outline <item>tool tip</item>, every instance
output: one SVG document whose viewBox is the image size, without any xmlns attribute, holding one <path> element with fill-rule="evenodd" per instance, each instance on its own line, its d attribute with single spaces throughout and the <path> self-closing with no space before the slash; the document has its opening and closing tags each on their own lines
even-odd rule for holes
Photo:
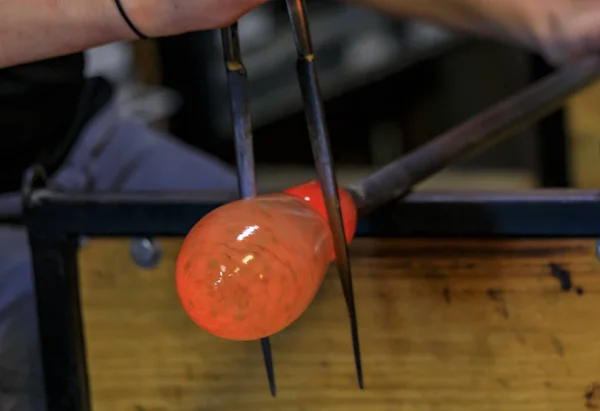
<svg viewBox="0 0 600 411">
<path fill-rule="evenodd" d="M 362 362 L 361 357 L 359 340 L 358 333 L 358 329 L 354 310 L 350 310 L 351 314 L 351 319 L 352 342 L 353 346 L 354 356 L 358 385 L 360 389 L 364 389 L 363 374 Z"/>
<path fill-rule="evenodd" d="M 270 343 L 268 337 L 261 339 L 261 343 L 263 354 L 269 385 L 271 395 L 274 399 L 276 396 L 276 389 L 274 372 L 272 358 Z"/>
<path fill-rule="evenodd" d="M 360 360 L 359 356 L 356 360 L 356 369 L 358 385 L 361 390 L 364 389 L 364 385 L 362 369 L 362 365 L 360 361 Z"/>
</svg>

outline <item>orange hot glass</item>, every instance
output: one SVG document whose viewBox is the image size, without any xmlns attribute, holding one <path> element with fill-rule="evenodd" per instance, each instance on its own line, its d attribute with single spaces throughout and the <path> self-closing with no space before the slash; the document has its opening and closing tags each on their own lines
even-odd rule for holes
<svg viewBox="0 0 600 411">
<path fill-rule="evenodd" d="M 316 181 L 310 181 L 310 182 L 290 188 L 283 192 L 300 198 L 306 201 L 328 221 L 328 217 L 324 200 L 320 184 Z M 340 188 L 338 191 L 343 220 L 346 242 L 350 243 L 354 236 L 357 224 L 357 211 L 353 200 L 351 196 L 347 191 Z"/>
<path fill-rule="evenodd" d="M 295 194 L 276 194 L 235 201 L 218 208 L 207 215 L 194 226 L 183 242 L 176 264 L 176 284 L 179 297 L 186 312 L 197 325 L 216 336 L 233 340 L 253 340 L 269 336 L 282 330 L 298 318 L 309 305 L 319 288 L 334 254 L 332 236 L 324 214 L 324 205 L 315 192 L 313 184 L 309 183 L 306 190 L 291 189 Z M 342 214 L 357 215 L 349 194 Z M 356 225 L 355 221 L 348 220 L 348 237 L 352 239 Z"/>
</svg>

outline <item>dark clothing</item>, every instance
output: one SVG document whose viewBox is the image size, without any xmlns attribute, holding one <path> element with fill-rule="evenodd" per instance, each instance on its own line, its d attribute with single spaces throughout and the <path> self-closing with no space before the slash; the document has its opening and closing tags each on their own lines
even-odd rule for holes
<svg viewBox="0 0 600 411">
<path fill-rule="evenodd" d="M 0 69 L 0 162 L 1 166 L 0 181 L 0 192 L 13 191 L 20 188 L 23 173 L 32 163 L 42 164 L 50 174 L 57 170 L 66 157 L 74 142 L 89 119 L 110 99 L 111 89 L 108 83 L 101 79 L 85 80 L 84 75 L 84 58 L 83 53 L 71 55 L 8 68 Z"/>
</svg>

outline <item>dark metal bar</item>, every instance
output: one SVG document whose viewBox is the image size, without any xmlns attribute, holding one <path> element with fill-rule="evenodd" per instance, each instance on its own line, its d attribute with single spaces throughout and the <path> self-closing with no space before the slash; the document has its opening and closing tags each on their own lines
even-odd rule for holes
<svg viewBox="0 0 600 411">
<path fill-rule="evenodd" d="M 359 220 L 357 236 L 446 236 L 459 237 L 463 236 L 586 237 L 600 237 L 600 191 L 570 189 L 540 190 L 485 193 L 481 191 L 415 192 L 400 201 L 394 201 L 374 213 Z M 110 236 L 185 236 L 198 220 L 217 207 L 230 201 L 235 193 L 216 193 L 209 196 L 196 192 L 174 192 L 165 197 L 163 193 L 111 193 L 78 194 L 53 192 L 48 190 L 35 190 L 32 196 L 34 205 L 28 214 L 27 221 L 30 231 L 36 234 L 54 237 L 65 235 Z"/>
<path fill-rule="evenodd" d="M 32 226 L 27 225 L 33 270 L 33 274 L 44 380 L 44 392 L 48 411 L 87 411 L 91 408 L 87 372 L 85 346 L 79 296 L 79 278 L 77 260 L 77 237 L 59 233 L 50 234 L 34 230 Z M 24 176 L 20 201 L 26 224 L 28 221 L 29 211 L 36 207 L 33 197 L 34 190 L 45 187 L 47 178 L 44 168 L 36 165 L 27 170 Z"/>
<path fill-rule="evenodd" d="M 569 189 L 555 190 L 540 190 L 498 193 L 468 192 L 429 193 L 419 192 L 409 195 L 405 200 L 389 204 L 362 221 L 359 230 L 375 237 L 446 237 L 463 238 L 467 237 L 560 238 L 597 238 L 600 234 L 600 209 L 600 191 L 589 191 Z"/>
<path fill-rule="evenodd" d="M 355 185 L 352 189 L 360 213 L 365 214 L 390 201 L 406 195 L 415 184 L 429 177 L 459 159 L 475 153 L 479 150 L 532 124 L 558 107 L 566 98 L 587 85 L 600 76 L 600 57 L 595 56 L 560 70 L 504 100 L 451 130 L 441 135 L 420 148 L 393 162 Z"/>
<path fill-rule="evenodd" d="M 286 0 L 287 8 L 292 27 L 298 55 L 297 66 L 298 78 L 303 99 L 308 130 L 318 177 L 320 182 L 334 243 L 336 255 L 336 262 L 350 319 L 352 340 L 359 388 L 363 388 L 362 366 L 360 351 L 356 313 L 349 256 L 345 235 L 338 191 L 337 181 L 334 168 L 324 110 L 316 68 L 307 17 L 305 1 L 301 0 Z"/>
<path fill-rule="evenodd" d="M 241 198 L 251 198 L 257 195 L 251 119 L 249 109 L 249 101 L 246 70 L 242 61 L 237 22 L 229 27 L 221 29 L 221 33 L 228 81 L 236 153 L 239 194 Z M 276 397 L 276 387 L 270 342 L 268 337 L 261 339 L 261 344 L 271 395 Z"/>
<path fill-rule="evenodd" d="M 31 205 L 26 222 L 29 230 L 35 233 L 53 236 L 65 234 L 76 235 L 141 237 L 150 235 L 185 236 L 199 219 L 220 205 L 238 199 L 237 192 L 224 192 L 219 195 L 200 192 L 170 192 L 168 196 L 162 193 L 64 193 L 43 189 L 32 192 Z"/>
<path fill-rule="evenodd" d="M 66 236 L 50 237 L 40 236 L 34 232 L 30 232 L 29 241 L 32 254 L 40 339 L 44 376 L 45 395 L 48 411 L 87 411 L 91 409 L 86 361 L 85 346 L 80 306 L 77 261 L 77 240 Z"/>
</svg>

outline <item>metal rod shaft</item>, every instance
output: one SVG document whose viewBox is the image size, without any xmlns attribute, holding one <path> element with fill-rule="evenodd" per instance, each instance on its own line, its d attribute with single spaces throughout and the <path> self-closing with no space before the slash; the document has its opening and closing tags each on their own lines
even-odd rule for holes
<svg viewBox="0 0 600 411">
<path fill-rule="evenodd" d="M 305 4 L 303 0 L 286 0 L 287 8 L 292 27 L 298 55 L 297 66 L 298 78 L 304 103 L 307 125 L 317 172 L 324 198 L 336 254 L 336 262 L 349 314 L 356 369 L 359 387 L 363 389 L 362 364 L 361 360 L 358 330 L 350 264 L 341 211 L 337 182 L 332 158 L 329 138 L 314 57 L 307 17 Z"/>
<path fill-rule="evenodd" d="M 237 22 L 229 27 L 221 29 L 221 32 L 230 98 L 231 110 L 236 153 L 239 193 L 241 198 L 250 198 L 257 195 L 253 146 L 252 126 L 249 108 L 249 100 L 246 70 L 242 61 Z M 271 395 L 276 397 L 276 387 L 270 342 L 268 337 L 261 339 L 261 344 Z"/>
<path fill-rule="evenodd" d="M 252 126 L 249 109 L 249 96 L 247 82 L 247 73 L 242 61 L 237 22 L 229 27 L 221 30 L 230 101 L 236 154 L 239 193 L 241 198 L 249 198 L 255 196 L 257 192 L 256 185 L 253 146 Z"/>
<path fill-rule="evenodd" d="M 429 177 L 454 162 L 478 151 L 531 125 L 560 106 L 568 97 L 600 77 L 600 57 L 591 57 L 560 70 L 536 82 L 463 123 L 435 138 L 421 147 L 384 167 L 350 188 L 361 216 L 393 200 L 405 196 L 414 185 Z"/>
</svg>

